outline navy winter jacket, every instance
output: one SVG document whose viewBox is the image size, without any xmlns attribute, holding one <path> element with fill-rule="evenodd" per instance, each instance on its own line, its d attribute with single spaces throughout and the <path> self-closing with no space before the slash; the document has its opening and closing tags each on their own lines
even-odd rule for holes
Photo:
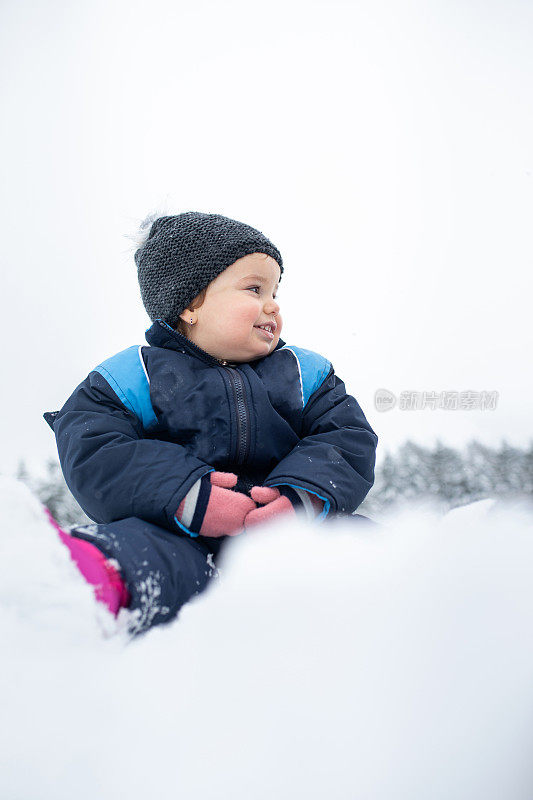
<svg viewBox="0 0 533 800">
<path fill-rule="evenodd" d="M 159 319 L 145 333 L 149 346 L 134 346 L 114 355 L 92 370 L 57 413 L 53 423 L 62 470 L 70 490 L 89 517 L 101 524 L 134 516 L 175 532 L 181 531 L 173 517 L 182 499 L 200 477 L 213 469 L 234 472 L 247 481 L 268 486 L 292 485 L 314 493 L 325 501 L 323 515 L 350 514 L 360 505 L 373 483 L 377 438 L 354 397 L 346 393 L 344 382 L 337 377 L 329 360 L 314 352 L 280 342 L 271 354 L 254 362 L 229 365 L 209 355 Z"/>
</svg>

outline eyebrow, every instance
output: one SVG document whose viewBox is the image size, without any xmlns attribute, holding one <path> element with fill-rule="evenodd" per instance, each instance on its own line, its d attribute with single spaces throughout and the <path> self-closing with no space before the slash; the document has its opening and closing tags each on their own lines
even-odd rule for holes
<svg viewBox="0 0 533 800">
<path fill-rule="evenodd" d="M 251 274 L 239 279 L 243 281 L 253 279 L 257 280 L 263 283 L 267 281 L 268 280 L 264 277 L 256 274 Z M 276 287 L 280 284 L 276 283 Z"/>
</svg>

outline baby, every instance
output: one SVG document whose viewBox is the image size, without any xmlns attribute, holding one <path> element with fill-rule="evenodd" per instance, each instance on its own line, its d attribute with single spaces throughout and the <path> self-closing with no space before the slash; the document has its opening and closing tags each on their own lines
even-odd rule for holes
<svg viewBox="0 0 533 800">
<path fill-rule="evenodd" d="M 315 521 L 355 512 L 373 484 L 377 438 L 359 406 L 324 356 L 282 341 L 282 320 L 276 292 L 284 270 L 280 252 L 261 232 L 245 224 L 217 214 L 188 212 L 151 219 L 135 256 L 142 299 L 152 324 L 146 333 L 148 346 L 133 346 L 109 358 L 90 372 L 56 415 L 47 415 L 54 431 L 65 481 L 83 509 L 98 524 L 75 528 L 62 536 L 79 566 L 114 613 L 124 604 L 136 612 L 135 633 L 173 618 L 184 603 L 204 589 L 215 568 L 215 559 L 224 540 L 266 521 L 300 513 Z M 98 577 L 88 577 L 92 563 Z"/>
</svg>

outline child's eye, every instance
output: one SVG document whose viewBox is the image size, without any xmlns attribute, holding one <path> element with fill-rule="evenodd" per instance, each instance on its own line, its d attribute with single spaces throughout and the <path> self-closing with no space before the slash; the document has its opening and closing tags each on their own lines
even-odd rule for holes
<svg viewBox="0 0 533 800">
<path fill-rule="evenodd" d="M 261 288 L 260 286 L 251 286 L 246 288 L 249 290 L 251 290 L 253 291 L 257 289 L 258 290 L 262 289 Z M 273 295 L 273 299 L 276 299 L 277 297 L 277 295 Z"/>
</svg>

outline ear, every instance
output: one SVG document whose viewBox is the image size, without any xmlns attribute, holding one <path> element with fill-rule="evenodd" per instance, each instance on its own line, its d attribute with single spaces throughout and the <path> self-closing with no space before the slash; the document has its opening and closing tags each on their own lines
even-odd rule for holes
<svg viewBox="0 0 533 800">
<path fill-rule="evenodd" d="M 197 315 L 196 311 L 191 309 L 187 308 L 179 315 L 180 319 L 189 325 L 191 322 L 191 318 L 193 321 L 193 325 L 197 320 Z"/>
</svg>

